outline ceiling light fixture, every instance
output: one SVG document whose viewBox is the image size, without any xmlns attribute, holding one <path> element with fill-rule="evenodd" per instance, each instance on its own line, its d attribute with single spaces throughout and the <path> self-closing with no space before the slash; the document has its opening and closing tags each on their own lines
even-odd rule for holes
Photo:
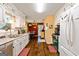
<svg viewBox="0 0 79 59">
<path fill-rule="evenodd" d="M 38 3 L 34 4 L 36 5 L 36 11 L 40 13 L 42 13 L 45 9 L 45 4 L 43 3 Z"/>
</svg>

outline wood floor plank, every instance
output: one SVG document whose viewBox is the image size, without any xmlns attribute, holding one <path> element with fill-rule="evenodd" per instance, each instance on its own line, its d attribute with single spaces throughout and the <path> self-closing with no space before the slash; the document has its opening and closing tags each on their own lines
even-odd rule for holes
<svg viewBox="0 0 79 59">
<path fill-rule="evenodd" d="M 28 45 L 25 47 L 30 47 L 30 50 L 28 56 L 57 56 L 57 53 L 50 53 L 48 47 L 47 48 L 48 45 L 44 42 L 42 42 L 38 44 L 37 39 L 36 42 L 33 38 Z"/>
</svg>

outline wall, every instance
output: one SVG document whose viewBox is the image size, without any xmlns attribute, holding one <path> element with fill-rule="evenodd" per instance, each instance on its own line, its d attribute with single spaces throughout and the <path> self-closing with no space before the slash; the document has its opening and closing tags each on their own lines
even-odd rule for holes
<svg viewBox="0 0 79 59">
<path fill-rule="evenodd" d="M 13 20 L 13 18 L 11 17 L 15 16 L 15 23 L 11 25 L 18 27 L 20 27 L 24 26 L 25 22 L 24 24 L 25 19 L 25 15 L 17 9 L 14 5 L 9 3 L 10 4 L 6 3 L 1 3 L 3 4 L 0 4 L 2 6 L 3 10 L 3 17 L 4 19 L 2 20 L 7 20 L 7 16 L 6 13 L 10 16 L 11 16 L 10 20 Z M 9 22 L 8 20 L 7 22 Z"/>
<path fill-rule="evenodd" d="M 25 26 L 25 15 L 21 12 L 19 11 L 21 10 L 19 10 L 15 7 L 16 6 L 11 3 L 0 3 L 0 7 L 2 7 L 3 11 L 2 10 L 3 15 L 2 15 L 4 22 L 3 21 L 4 25 L 6 23 L 11 23 L 12 30 L 13 30 L 12 34 L 17 33 L 17 30 L 14 30 L 16 26 L 17 27 L 24 27 L 27 33 L 27 23 Z M 14 17 L 14 18 L 13 19 L 13 17 Z M 9 30 L 9 32 L 10 32 L 10 31 Z"/>
<path fill-rule="evenodd" d="M 46 30 L 46 26 L 45 27 L 45 39 L 47 44 L 53 44 L 52 37 L 52 33 L 54 33 L 54 26 L 55 20 L 54 16 L 47 16 L 44 21 L 44 23 L 45 25 L 48 23 L 48 28 Z M 51 30 L 49 27 L 51 25 L 53 25 L 53 28 Z"/>
</svg>

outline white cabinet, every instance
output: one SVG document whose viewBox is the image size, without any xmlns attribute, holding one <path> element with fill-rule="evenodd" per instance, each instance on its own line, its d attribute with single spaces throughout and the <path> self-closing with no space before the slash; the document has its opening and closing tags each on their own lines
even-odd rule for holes
<svg viewBox="0 0 79 59">
<path fill-rule="evenodd" d="M 13 43 L 13 55 L 15 56 L 19 54 L 20 48 L 20 42 L 17 38 L 17 40 L 14 40 Z"/>
<path fill-rule="evenodd" d="M 27 34 L 21 34 L 19 37 L 15 38 L 8 38 L 10 39 L 14 39 L 11 41 L 7 42 L 4 44 L 0 45 L 0 52 L 4 52 L 6 55 L 10 56 L 14 55 L 12 56 L 18 56 L 20 53 L 25 47 L 29 42 L 29 33 L 25 33 Z M 4 43 L 2 39 L 1 42 L 3 42 Z M 7 40 L 8 40 L 8 39 L 7 38 Z"/>
<path fill-rule="evenodd" d="M 23 36 L 19 37 L 15 40 L 13 42 L 13 55 L 15 56 L 19 55 L 19 54 L 23 49 L 29 42 L 29 34 L 27 33 Z"/>
<path fill-rule="evenodd" d="M 0 46 L 0 51 L 8 56 L 14 55 L 12 54 L 13 52 L 13 46 L 12 48 L 13 43 L 11 42 L 7 42 L 9 43 L 6 43 Z"/>
</svg>

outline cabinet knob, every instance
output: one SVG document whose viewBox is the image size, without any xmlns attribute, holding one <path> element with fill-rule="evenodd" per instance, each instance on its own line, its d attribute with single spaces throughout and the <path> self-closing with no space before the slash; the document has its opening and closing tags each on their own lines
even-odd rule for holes
<svg viewBox="0 0 79 59">
<path fill-rule="evenodd" d="M 14 46 L 13 47 L 14 49 Z"/>
</svg>

